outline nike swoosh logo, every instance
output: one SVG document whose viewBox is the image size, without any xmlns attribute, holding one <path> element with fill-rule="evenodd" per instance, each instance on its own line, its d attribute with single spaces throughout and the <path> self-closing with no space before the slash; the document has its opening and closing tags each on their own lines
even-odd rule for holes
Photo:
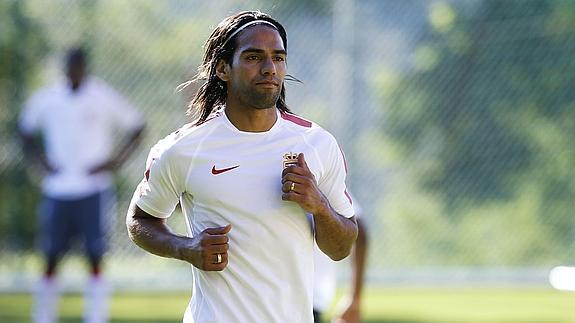
<svg viewBox="0 0 575 323">
<path fill-rule="evenodd" d="M 216 169 L 215 165 L 214 165 L 211 171 L 213 175 L 217 175 L 234 169 L 238 167 L 240 166 L 238 165 L 232 167 L 220 169 Z"/>
</svg>

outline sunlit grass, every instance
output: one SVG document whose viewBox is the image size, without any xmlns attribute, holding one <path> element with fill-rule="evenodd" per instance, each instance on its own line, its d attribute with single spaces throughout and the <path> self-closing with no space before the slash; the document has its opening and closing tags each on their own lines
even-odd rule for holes
<svg viewBox="0 0 575 323">
<path fill-rule="evenodd" d="M 364 322 L 401 323 L 487 323 L 544 323 L 575 322 L 575 293 L 563 292 L 542 288 L 522 289 L 500 288 L 387 288 L 383 289 L 369 288 L 364 295 Z M 189 299 L 189 293 L 159 293 L 128 294 L 118 293 L 113 296 L 111 311 L 111 322 L 122 323 L 134 322 L 153 323 L 180 322 Z M 32 300 L 29 294 L 0 294 L 0 323 L 21 323 L 30 321 L 30 309 Z M 61 323 L 81 322 L 82 302 L 81 294 L 66 294 L 60 303 Z"/>
</svg>

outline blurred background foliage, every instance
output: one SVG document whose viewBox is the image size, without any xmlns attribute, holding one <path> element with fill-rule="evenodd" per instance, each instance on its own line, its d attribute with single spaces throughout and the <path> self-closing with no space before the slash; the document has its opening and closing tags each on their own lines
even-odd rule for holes
<svg viewBox="0 0 575 323">
<path fill-rule="evenodd" d="M 34 181 L 25 171 L 16 133 L 16 118 L 28 89 L 36 85 L 38 80 L 37 76 L 41 66 L 41 62 L 49 48 L 47 41 L 40 25 L 25 12 L 24 3 L 16 1 L 1 1 L 0 6 L 0 30 L 2 30 L 0 38 L 0 101 L 2 105 L 0 112 L 0 175 L 0 234 L 4 243 L 8 244 L 12 248 L 29 248 L 33 246 L 32 239 L 35 232 L 34 207 L 40 198 Z"/>
<path fill-rule="evenodd" d="M 433 268 L 540 268 L 542 273 L 553 265 L 575 263 L 575 170 L 575 147 L 570 140 L 575 135 L 575 33 L 575 0 L 369 1 L 216 1 L 125 1 L 7 0 L 0 2 L 0 142 L 0 238 L 3 264 L 34 250 L 35 218 L 41 174 L 23 161 L 15 126 L 24 99 L 40 86 L 60 76 L 62 55 L 69 46 L 84 44 L 90 51 L 92 71 L 116 87 L 144 112 L 149 123 L 143 147 L 118 174 L 119 210 L 116 225 L 111 232 L 111 258 L 144 262 L 146 258 L 127 239 L 122 219 L 126 205 L 142 173 L 148 148 L 187 120 L 184 111 L 194 86 L 178 94 L 176 86 L 193 76 L 201 59 L 203 43 L 219 20 L 238 10 L 260 9 L 277 17 L 288 29 L 290 45 L 289 72 L 304 81 L 303 85 L 288 84 L 288 102 L 295 112 L 311 118 L 337 135 L 350 164 L 349 185 L 362 206 L 371 231 L 370 278 L 387 278 L 386 273 Z M 347 106 L 335 99 L 343 93 L 349 101 Z"/>
<path fill-rule="evenodd" d="M 410 173 L 417 188 L 428 194 L 434 203 L 440 203 L 440 212 L 453 227 L 452 232 L 464 234 L 450 235 L 443 244 L 449 250 L 473 251 L 473 263 L 493 265 L 541 265 L 573 259 L 575 174 L 571 166 L 575 163 L 572 139 L 575 123 L 573 50 L 575 46 L 575 2 L 568 1 L 477 1 L 472 9 L 467 1 L 459 1 L 451 4 L 436 2 L 430 6 L 429 26 L 414 51 L 415 63 L 412 70 L 398 81 L 394 90 L 384 96 L 387 116 L 381 128 L 401 153 L 399 158 L 409 164 Z M 494 246 L 500 250 L 500 256 L 492 259 L 495 253 L 488 250 Z M 458 254 L 452 261 L 461 262 Z"/>
</svg>

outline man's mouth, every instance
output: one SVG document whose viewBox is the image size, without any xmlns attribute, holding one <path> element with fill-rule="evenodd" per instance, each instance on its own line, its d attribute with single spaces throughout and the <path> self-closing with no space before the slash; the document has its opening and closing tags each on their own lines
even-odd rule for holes
<svg viewBox="0 0 575 323">
<path fill-rule="evenodd" d="M 256 85 L 261 85 L 259 86 L 265 87 L 274 88 L 279 86 L 279 83 L 274 81 L 270 81 L 272 80 L 268 81 L 261 81 L 256 83 Z"/>
</svg>

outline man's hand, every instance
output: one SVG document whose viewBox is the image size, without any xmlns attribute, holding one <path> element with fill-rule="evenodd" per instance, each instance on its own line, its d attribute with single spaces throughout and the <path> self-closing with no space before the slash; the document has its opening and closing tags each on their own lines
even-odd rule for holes
<svg viewBox="0 0 575 323">
<path fill-rule="evenodd" d="M 41 163 L 44 170 L 45 171 L 49 174 L 52 175 L 58 173 L 59 170 L 55 167 L 52 166 L 48 161 L 44 160 L 43 159 Z"/>
<path fill-rule="evenodd" d="M 129 236 L 139 247 L 151 253 L 162 257 L 173 258 L 185 261 L 202 270 L 209 271 L 221 271 L 228 265 L 228 244 L 229 240 L 227 235 L 231 228 L 231 223 L 223 227 L 208 228 L 193 238 L 176 234 L 172 232 L 166 222 L 166 218 L 160 218 L 152 216 L 141 209 L 132 201 L 127 214 L 126 221 Z"/>
<path fill-rule="evenodd" d="M 115 161 L 111 160 L 109 160 L 94 167 L 89 170 L 89 174 L 92 175 L 102 172 L 107 171 L 112 171 L 116 170 L 117 166 L 117 164 Z"/>
<path fill-rule="evenodd" d="M 45 154 L 44 150 L 38 141 L 40 140 L 33 135 L 24 133 L 20 129 L 20 135 L 22 139 L 23 143 L 23 149 L 25 154 L 28 159 L 38 162 L 43 171 L 47 172 L 49 174 L 54 174 L 58 172 L 58 168 L 53 166 L 48 160 Z"/>
<path fill-rule="evenodd" d="M 282 173 L 282 200 L 295 202 L 299 205 L 307 212 L 312 214 L 316 214 L 328 207 L 328 203 L 325 197 L 319 189 L 314 176 L 308 167 L 303 153 L 300 153 L 297 158 L 297 164 L 284 169 Z"/>
<path fill-rule="evenodd" d="M 226 234 L 231 230 L 231 224 L 229 224 L 224 227 L 208 228 L 203 231 L 197 236 L 189 240 L 190 244 L 179 247 L 179 258 L 190 263 L 201 270 L 208 271 L 221 271 L 228 265 L 228 259 L 229 239 Z"/>
<path fill-rule="evenodd" d="M 353 300 L 351 301 L 346 299 L 342 301 L 339 305 L 336 311 L 336 318 L 332 319 L 332 323 L 359 323 L 361 320 L 360 311 L 360 307 L 359 302 Z"/>
</svg>

